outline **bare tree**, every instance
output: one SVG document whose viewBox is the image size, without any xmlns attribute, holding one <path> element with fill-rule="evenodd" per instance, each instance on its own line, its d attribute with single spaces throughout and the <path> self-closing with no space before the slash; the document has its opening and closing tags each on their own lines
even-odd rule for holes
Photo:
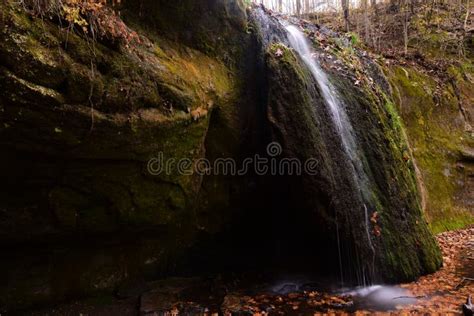
<svg viewBox="0 0 474 316">
<path fill-rule="evenodd" d="M 350 31 L 349 14 L 349 0 L 341 0 L 341 4 L 343 12 L 344 19 L 346 32 L 348 32 Z"/>
<path fill-rule="evenodd" d="M 409 27 L 410 13 L 408 9 L 408 3 L 406 3 L 410 0 L 404 0 L 403 10 L 403 14 L 401 15 L 402 19 L 403 30 L 404 40 L 404 54 L 407 55 L 408 53 L 408 49 L 409 33 L 408 35 Z"/>
<path fill-rule="evenodd" d="M 363 16 L 364 22 L 363 20 L 364 28 L 364 35 L 366 42 L 368 42 L 370 38 L 370 24 L 369 15 L 368 0 L 360 0 L 361 2 L 361 7 L 363 11 Z"/>
</svg>

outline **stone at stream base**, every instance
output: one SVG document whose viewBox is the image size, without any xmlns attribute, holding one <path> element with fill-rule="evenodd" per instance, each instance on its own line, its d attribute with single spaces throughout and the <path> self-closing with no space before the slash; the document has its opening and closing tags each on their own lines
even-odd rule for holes
<svg viewBox="0 0 474 316">
<path fill-rule="evenodd" d="M 181 314 L 188 315 L 201 315 L 210 311 L 206 308 L 197 303 L 191 302 L 185 302 L 180 300 L 172 294 L 159 292 L 155 293 L 148 293 L 143 296 L 140 301 L 140 315 L 177 315 Z"/>
<path fill-rule="evenodd" d="M 116 297 L 120 299 L 124 299 L 136 297 L 140 297 L 143 293 L 150 291 L 150 288 L 148 284 L 143 280 L 133 280 L 125 282 L 118 287 L 116 293 L 115 292 Z"/>
<path fill-rule="evenodd" d="M 140 312 L 143 316 L 151 313 L 162 312 L 166 312 L 172 310 L 174 305 L 178 302 L 178 298 L 175 294 L 171 293 L 155 292 L 150 292 L 152 293 L 147 293 L 142 296 L 140 302 Z"/>
<path fill-rule="evenodd" d="M 463 160 L 467 162 L 474 162 L 474 148 L 469 148 L 465 147 L 460 149 L 460 153 L 462 160 Z"/>
<path fill-rule="evenodd" d="M 149 286 L 152 290 L 142 295 L 140 299 L 140 315 L 160 315 L 163 313 L 168 313 L 201 314 L 207 311 L 207 308 L 200 305 L 200 303 L 194 303 L 195 299 L 191 299 L 190 295 L 196 295 L 201 296 L 205 293 L 208 293 L 210 284 L 205 280 L 198 278 L 172 278 L 150 283 Z"/>
<path fill-rule="evenodd" d="M 469 296 L 466 302 L 467 303 L 462 305 L 464 306 L 462 307 L 464 315 L 466 316 L 470 316 L 474 315 L 474 305 L 473 305 L 471 300 L 471 296 Z"/>
<path fill-rule="evenodd" d="M 243 314 L 247 314 L 251 315 L 258 311 L 255 306 L 256 302 L 252 297 L 239 294 L 229 294 L 224 297 L 222 304 L 218 308 L 210 309 L 207 305 L 203 305 L 199 303 L 187 301 L 180 299 L 179 296 L 172 293 L 161 292 L 151 292 L 143 295 L 140 301 L 140 315 L 160 315 L 165 314 L 174 315 L 172 313 L 190 315 L 194 315 L 208 313 L 217 313 L 219 310 L 226 315 Z"/>
</svg>

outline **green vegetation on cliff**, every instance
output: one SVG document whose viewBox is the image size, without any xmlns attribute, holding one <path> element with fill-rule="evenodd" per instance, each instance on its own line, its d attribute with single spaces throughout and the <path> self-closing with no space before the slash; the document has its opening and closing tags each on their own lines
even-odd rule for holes
<svg viewBox="0 0 474 316">
<path fill-rule="evenodd" d="M 398 109 L 407 127 L 407 132 L 416 162 L 420 170 L 421 176 L 420 180 L 425 190 L 426 209 L 433 231 L 438 232 L 464 227 L 473 223 L 474 218 L 469 206 L 470 200 L 468 176 L 473 167 L 463 161 L 462 154 L 463 148 L 469 147 L 469 135 L 466 131 L 466 122 L 460 111 L 459 103 L 469 104 L 458 98 L 463 98 L 468 102 L 473 98 L 472 91 L 464 89 L 460 92 L 458 87 L 467 84 L 464 78 L 455 79 L 450 82 L 440 82 L 419 70 L 415 68 L 404 66 L 395 66 L 387 69 L 387 75 L 391 81 L 397 103 Z M 455 65 L 450 67 L 451 71 L 458 69 Z"/>
</svg>

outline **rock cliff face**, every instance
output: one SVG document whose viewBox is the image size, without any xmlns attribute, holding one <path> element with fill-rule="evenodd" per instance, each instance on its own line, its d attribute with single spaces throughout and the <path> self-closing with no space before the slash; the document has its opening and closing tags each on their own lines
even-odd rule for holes
<svg viewBox="0 0 474 316">
<path fill-rule="evenodd" d="M 0 304 L 9 308 L 61 300 L 114 288 L 124 280 L 136 277 L 154 278 L 184 271 L 198 262 L 207 267 L 212 258 L 215 262 L 254 261 L 279 253 L 279 259 L 304 253 L 324 265 L 313 265 L 339 275 L 339 255 L 343 258 L 343 276 L 364 279 L 359 273 L 370 273 L 385 281 L 407 280 L 435 270 L 440 264 L 439 251 L 425 224 L 417 194 L 414 169 L 398 115 L 394 108 L 387 84 L 377 69 L 367 74 L 378 82 L 359 86 L 333 69 L 328 72 L 350 107 L 350 116 L 362 146 L 365 164 L 375 185 L 367 219 L 345 173 L 338 143 L 322 107 L 321 93 L 295 53 L 286 46 L 285 33 L 274 19 L 261 10 L 254 10 L 249 20 L 242 1 L 125 1 L 121 5 L 123 19 L 138 35 L 140 42 L 129 47 L 99 40 L 93 42 L 87 35 L 59 28 L 60 21 L 45 19 L 29 14 L 13 0 L 0 3 L 0 137 L 1 155 L 0 243 L 11 260 L 2 263 L 0 268 L 7 283 L 0 285 Z M 282 144 L 284 157 L 315 158 L 320 162 L 316 176 L 261 177 L 251 173 L 241 177 L 179 173 L 176 166 L 162 172 L 149 172 L 150 162 L 205 158 L 233 158 L 238 162 L 257 153 L 265 153 L 266 145 L 272 140 Z M 338 57 L 356 59 L 362 68 L 376 68 L 369 59 L 352 53 L 350 47 L 342 45 Z M 187 262 L 203 249 L 201 261 Z M 233 253 L 233 242 L 242 247 L 242 253 Z M 262 29 L 263 22 L 276 26 L 271 31 Z M 300 242 L 306 237 L 313 246 Z M 353 261 L 358 270 L 349 268 Z"/>
<path fill-rule="evenodd" d="M 149 266 L 144 270 L 156 273 L 174 268 L 173 259 L 195 239 L 195 232 L 212 226 L 207 218 L 217 217 L 216 223 L 225 222 L 230 197 L 226 190 L 230 184 L 216 181 L 222 192 L 221 196 L 203 194 L 203 177 L 199 175 L 183 176 L 176 168 L 154 175 L 148 171 L 148 162 L 163 152 L 163 160 L 187 158 L 194 160 L 204 157 L 215 155 L 216 148 L 235 154 L 239 144 L 240 118 L 237 106 L 240 87 L 236 63 L 229 64 L 204 50 L 202 39 L 175 38 L 171 30 L 156 29 L 143 31 L 147 24 L 136 25 L 142 43 L 131 48 L 110 46 L 105 42 L 93 42 L 86 36 L 59 28 L 56 22 L 27 14 L 24 9 L 12 0 L 1 3 L 0 61 L 0 81 L 2 88 L 0 96 L 0 128 L 2 189 L 0 225 L 2 245 L 16 248 L 19 253 L 32 253 L 23 259 L 23 265 L 3 263 L 8 282 L 3 289 L 3 304 L 15 305 L 57 299 L 112 287 L 135 272 L 134 266 Z M 220 33 L 213 16 L 199 16 L 202 26 L 195 26 L 214 40 L 213 34 L 242 41 L 239 50 L 244 48 L 247 34 L 242 23 L 230 19 L 245 19 L 246 11 L 236 4 L 230 13 L 212 11 L 226 27 L 226 34 Z M 214 202 L 222 204 L 219 214 L 198 219 L 198 200 L 210 210 Z M 83 238 L 94 239 L 98 249 L 84 252 L 74 247 Z M 163 5 L 158 16 L 170 18 L 182 16 L 172 4 Z M 75 249 L 59 256 L 52 249 L 59 244 L 68 244 Z M 30 248 L 44 242 L 52 246 L 39 255 Z M 36 260 L 42 261 L 28 278 L 21 278 Z M 131 26 L 137 15 L 132 9 L 127 11 Z M 153 231 L 152 238 L 136 236 L 142 231 Z M 237 60 L 237 54 L 230 45 L 228 55 Z M 74 252 L 83 253 L 80 265 Z M 197 22 L 196 18 L 172 23 Z M 207 139 L 208 134 L 221 134 L 214 139 Z M 209 1 L 209 6 L 223 4 L 218 1 Z M 216 43 L 210 42 L 208 47 L 219 47 Z M 54 267 L 55 272 L 49 271 L 50 262 Z M 76 271 L 75 277 L 67 271 Z"/>
<path fill-rule="evenodd" d="M 357 279 L 360 284 L 366 279 L 390 281 L 414 279 L 418 275 L 435 271 L 441 263 L 439 250 L 430 232 L 423 216 L 417 188 L 415 171 L 401 121 L 391 100 L 387 82 L 377 65 L 343 41 L 322 49 L 323 42 L 331 40 L 332 33 L 323 29 L 316 30 L 328 38 L 316 42 L 316 51 L 344 103 L 359 144 L 359 155 L 369 179 L 369 200 L 358 195 L 340 138 L 337 134 L 321 89 L 294 51 L 281 44 L 285 39 L 276 22 L 272 22 L 256 14 L 257 23 L 261 32 L 272 32 L 275 36 L 269 40 L 267 35 L 261 33 L 261 41 L 266 47 L 265 61 L 267 68 L 267 116 L 272 138 L 283 144 L 285 158 L 297 158 L 305 162 L 310 156 L 318 160 L 318 174 L 287 178 L 275 186 L 288 186 L 290 201 L 285 207 L 291 209 L 297 219 L 297 225 L 308 230 L 307 234 L 315 244 L 326 250 L 319 260 L 328 260 L 333 267 L 338 265 L 337 258 L 341 256 L 341 273 L 345 279 Z M 363 74 L 364 79 L 358 82 L 356 78 Z"/>
<path fill-rule="evenodd" d="M 405 124 L 410 144 L 419 170 L 425 209 L 434 232 L 440 232 L 446 230 L 459 228 L 473 223 L 474 187 L 473 178 L 474 172 L 472 151 L 474 147 L 472 122 L 474 105 L 474 96 L 472 86 L 474 71 L 471 61 L 467 60 L 462 64 L 454 62 L 450 65 L 446 65 L 440 74 L 433 75 L 431 71 L 410 65 L 395 65 L 387 66 L 385 72 L 390 81 L 393 88 L 394 99 L 399 113 Z M 441 55 L 444 59 L 449 60 L 448 56 Z"/>
<path fill-rule="evenodd" d="M 178 223 L 183 217 L 183 211 L 189 209 L 200 188 L 201 177 L 180 176 L 174 169 L 171 174 L 151 177 L 145 167 L 148 160 L 162 151 L 166 159 L 187 157 L 194 158 L 205 157 L 204 143 L 209 124 L 209 117 L 214 108 L 225 107 L 235 95 L 236 83 L 229 69 L 220 62 L 194 49 L 163 39 L 157 45 L 150 41 L 129 51 L 116 51 L 97 43 L 90 43 L 73 33 L 67 33 L 46 21 L 28 17 L 10 4 L 5 4 L 2 11 L 6 14 L 3 23 L 1 55 L 2 59 L 2 145 L 7 155 L 2 158 L 7 190 L 20 190 L 24 195 L 20 205 L 13 205 L 5 212 L 15 214 L 6 217 L 2 228 L 3 239 L 26 239 L 40 235 L 74 231 L 100 232 L 116 229 L 122 225 L 151 226 Z M 44 198 L 42 206 L 34 202 L 35 198 Z M 19 235 L 18 231 L 29 232 Z"/>
</svg>

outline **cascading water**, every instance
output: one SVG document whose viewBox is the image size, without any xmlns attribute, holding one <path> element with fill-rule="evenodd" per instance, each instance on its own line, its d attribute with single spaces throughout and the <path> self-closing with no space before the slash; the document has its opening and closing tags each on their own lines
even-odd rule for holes
<svg viewBox="0 0 474 316">
<path fill-rule="evenodd" d="M 313 54 L 305 35 L 293 25 L 286 26 L 289 36 L 289 41 L 291 46 L 300 56 L 316 80 L 318 84 L 324 99 L 330 111 L 334 124 L 343 144 L 343 148 L 351 162 L 354 176 L 365 201 L 370 200 L 369 189 L 368 191 L 369 181 L 367 175 L 364 170 L 363 165 L 358 156 L 358 147 L 356 143 L 352 126 L 349 120 L 343 104 L 338 96 L 337 91 L 313 56 Z"/>
<path fill-rule="evenodd" d="M 368 245 L 374 255 L 375 251 L 369 232 L 369 216 L 367 207 L 365 203 L 371 203 L 372 198 L 371 194 L 369 178 L 364 169 L 362 161 L 359 156 L 359 148 L 353 128 L 346 112 L 345 107 L 334 85 L 329 81 L 328 77 L 315 58 L 309 43 L 303 32 L 293 25 L 287 25 L 286 29 L 288 33 L 288 39 L 291 46 L 299 55 L 311 73 L 318 85 L 333 122 L 338 135 L 339 135 L 343 150 L 347 157 L 352 176 L 357 187 L 357 193 L 364 204 L 363 207 L 367 240 Z M 364 285 L 367 279 L 363 270 L 361 280 Z M 342 277 L 341 271 L 341 282 L 343 282 Z M 338 228 L 336 233 L 339 234 Z M 337 239 L 339 242 L 339 235 Z"/>
</svg>

